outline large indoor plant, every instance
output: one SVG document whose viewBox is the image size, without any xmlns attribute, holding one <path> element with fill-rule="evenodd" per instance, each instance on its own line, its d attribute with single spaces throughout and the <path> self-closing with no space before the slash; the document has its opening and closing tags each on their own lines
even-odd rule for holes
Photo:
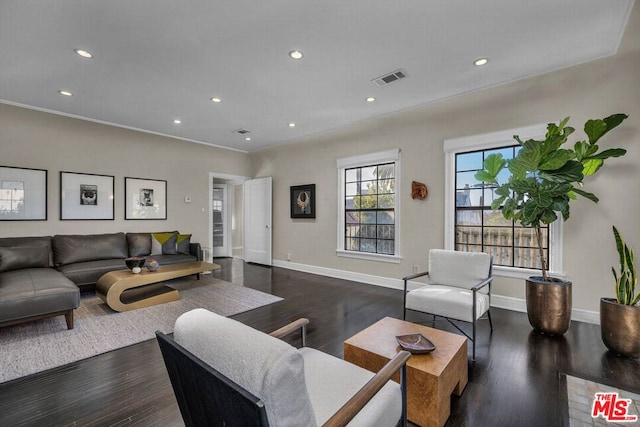
<svg viewBox="0 0 640 427">
<path fill-rule="evenodd" d="M 483 164 L 484 169 L 476 173 L 475 178 L 486 186 L 495 188 L 495 198 L 492 203 L 492 209 L 501 211 L 505 219 L 511 219 L 535 230 L 541 267 L 541 277 L 530 277 L 527 281 L 526 297 L 529 320 L 534 329 L 551 334 L 564 334 L 569 327 L 571 312 L 571 283 L 548 276 L 548 268 L 542 241 L 542 226 L 557 221 L 559 212 L 565 222 L 570 216 L 570 201 L 580 196 L 597 203 L 599 198 L 583 189 L 583 179 L 598 172 L 607 158 L 625 155 L 626 150 L 618 148 L 601 150 L 597 143 L 607 133 L 619 125 L 628 117 L 624 114 L 615 114 L 603 119 L 588 120 L 583 127 L 588 140 L 576 141 L 572 148 L 564 146 L 575 129 L 568 126 L 569 116 L 557 124 L 549 122 L 545 138 L 541 140 L 531 139 L 524 141 L 518 136 L 513 137 L 521 146 L 514 159 L 505 160 L 500 153 L 487 156 Z M 505 176 L 501 172 L 506 169 L 510 172 Z"/>
<path fill-rule="evenodd" d="M 613 274 L 615 281 L 615 290 L 616 298 L 601 298 L 600 305 L 600 312 L 601 334 L 603 341 L 608 349 L 617 354 L 634 357 L 640 357 L 640 304 L 640 290 L 636 291 L 638 280 L 633 250 L 628 247 L 617 229 L 613 225 L 613 231 L 619 258 L 620 269 L 619 273 L 612 267 Z"/>
</svg>

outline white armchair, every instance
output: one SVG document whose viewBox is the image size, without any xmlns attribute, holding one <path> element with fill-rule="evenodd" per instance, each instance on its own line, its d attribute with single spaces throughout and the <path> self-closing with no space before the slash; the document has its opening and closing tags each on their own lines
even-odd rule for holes
<svg viewBox="0 0 640 427">
<path fill-rule="evenodd" d="M 406 426 L 406 407 L 405 364 L 411 354 L 402 350 L 377 375 L 326 353 L 306 347 L 298 349 L 278 339 L 301 328 L 303 346 L 307 319 L 300 319 L 270 334 L 266 334 L 241 323 L 203 309 L 195 309 L 180 316 L 175 323 L 174 339 L 160 332 L 156 334 L 184 421 L 187 426 L 316 426 L 395 426 L 401 418 Z M 401 384 L 388 380 L 400 371 Z"/>
<path fill-rule="evenodd" d="M 490 324 L 491 331 L 493 330 L 490 313 L 490 305 L 492 274 L 492 257 L 485 253 L 432 249 L 429 253 L 429 268 L 427 272 L 419 273 L 404 277 L 404 302 L 403 319 L 406 319 L 406 311 L 410 310 L 427 313 L 445 318 L 455 327 L 472 341 L 472 360 L 475 361 L 476 345 L 476 324 L 479 319 L 486 314 Z M 427 285 L 408 291 L 408 282 L 421 276 L 428 276 Z M 472 323 L 472 336 L 470 336 L 451 320 Z"/>
</svg>

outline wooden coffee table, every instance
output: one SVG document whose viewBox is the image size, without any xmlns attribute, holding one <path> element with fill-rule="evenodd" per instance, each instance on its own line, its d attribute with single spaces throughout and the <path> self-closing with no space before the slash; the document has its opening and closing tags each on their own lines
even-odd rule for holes
<svg viewBox="0 0 640 427">
<path fill-rule="evenodd" d="M 129 270 L 120 270 L 109 272 L 100 277 L 96 285 L 96 294 L 113 310 L 121 312 L 178 300 L 180 299 L 179 291 L 158 282 L 220 269 L 219 265 L 200 261 L 161 265 L 157 271 L 151 272 L 145 269 L 136 275 Z"/>
<path fill-rule="evenodd" d="M 386 317 L 345 341 L 344 346 L 344 359 L 373 372 L 377 372 L 401 349 L 394 337 L 402 335 L 420 333 L 434 343 L 437 349 L 427 354 L 413 354 L 407 363 L 407 404 L 408 420 L 421 426 L 438 427 L 444 426 L 450 414 L 450 394 L 461 395 L 468 381 L 467 338 L 458 335 L 389 317 Z"/>
</svg>

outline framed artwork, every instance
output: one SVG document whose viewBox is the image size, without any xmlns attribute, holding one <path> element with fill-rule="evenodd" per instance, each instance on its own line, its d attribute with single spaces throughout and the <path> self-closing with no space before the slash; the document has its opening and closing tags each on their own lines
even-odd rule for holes
<svg viewBox="0 0 640 427">
<path fill-rule="evenodd" d="M 71 172 L 60 172 L 60 220 L 114 220 L 114 177 L 106 175 L 90 174 Z"/>
<path fill-rule="evenodd" d="M 315 184 L 306 184 L 308 185 L 290 186 L 291 218 L 316 218 L 315 193 Z"/>
<path fill-rule="evenodd" d="M 13 221 L 24 221 L 47 220 L 47 192 L 48 174 L 47 170 L 0 166 L 0 220 Z"/>
<path fill-rule="evenodd" d="M 167 206 L 166 202 L 167 180 L 159 180 L 125 177 L 125 219 L 156 220 L 167 220 Z"/>
</svg>

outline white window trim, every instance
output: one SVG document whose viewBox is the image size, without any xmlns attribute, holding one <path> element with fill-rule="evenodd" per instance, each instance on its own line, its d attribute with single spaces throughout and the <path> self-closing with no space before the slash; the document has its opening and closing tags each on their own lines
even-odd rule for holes
<svg viewBox="0 0 640 427">
<path fill-rule="evenodd" d="M 394 263 L 400 263 L 402 259 L 400 252 L 400 225 L 401 175 L 401 149 L 393 149 L 374 153 L 337 159 L 338 187 L 338 211 L 337 244 L 336 255 L 340 257 L 353 258 L 375 261 Z M 395 226 L 394 255 L 390 255 L 350 251 L 345 250 L 344 245 L 345 221 L 344 215 L 345 205 L 345 180 L 344 169 L 386 163 L 395 161 L 395 207 L 394 209 L 396 221 Z"/>
<path fill-rule="evenodd" d="M 534 138 L 545 138 L 547 124 L 538 124 L 529 126 L 483 134 L 445 140 L 443 146 L 445 157 L 445 210 L 444 245 L 445 249 L 454 249 L 455 203 L 454 193 L 455 177 L 455 157 L 458 153 L 502 147 L 516 143 L 512 136 L 519 135 L 522 140 Z M 550 248 L 549 273 L 557 277 L 564 277 L 563 262 L 563 221 L 560 219 L 549 225 L 549 244 Z M 494 275 L 517 278 L 527 278 L 533 275 L 541 275 L 541 269 L 529 269 L 499 266 L 494 266 Z"/>
</svg>

